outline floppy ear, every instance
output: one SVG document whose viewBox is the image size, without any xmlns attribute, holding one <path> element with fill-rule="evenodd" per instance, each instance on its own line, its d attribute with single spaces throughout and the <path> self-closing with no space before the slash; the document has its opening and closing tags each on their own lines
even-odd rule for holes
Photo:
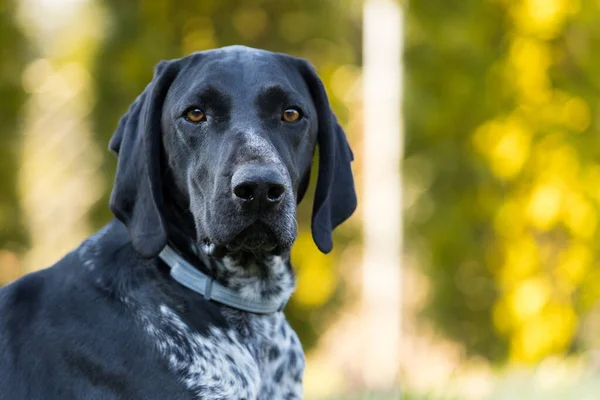
<svg viewBox="0 0 600 400">
<path fill-rule="evenodd" d="M 161 62 L 155 68 L 153 79 L 130 107 L 127 113 L 122 117 L 108 147 L 118 156 L 117 170 L 113 189 L 110 200 L 110 208 L 113 213 L 127 228 L 134 248 L 144 258 L 154 257 L 163 249 L 167 241 L 167 230 L 161 214 L 163 203 L 161 173 L 161 119 L 163 103 L 168 90 L 178 71 L 174 62 Z"/>
<path fill-rule="evenodd" d="M 324 86 L 314 69 L 308 62 L 301 60 L 301 72 L 308 87 L 318 115 L 318 131 L 317 142 L 319 150 L 319 160 L 317 184 L 314 200 L 312 219 L 312 234 L 316 245 L 324 253 L 329 253 L 333 248 L 332 233 L 334 229 L 352 215 L 357 205 L 357 201 L 351 167 L 353 156 L 344 132 L 331 109 Z"/>
</svg>

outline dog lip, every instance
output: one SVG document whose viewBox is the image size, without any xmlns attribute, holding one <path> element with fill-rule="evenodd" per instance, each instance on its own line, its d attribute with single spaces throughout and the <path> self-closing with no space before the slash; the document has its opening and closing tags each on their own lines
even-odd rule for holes
<svg viewBox="0 0 600 400">
<path fill-rule="evenodd" d="M 289 238 L 285 235 L 280 236 L 277 230 L 272 227 L 268 221 L 264 221 L 260 219 L 249 221 L 237 230 L 226 235 L 204 236 L 198 237 L 199 246 L 204 253 L 212 257 L 222 257 L 228 254 L 245 253 L 251 253 L 257 256 L 261 255 L 265 256 L 280 255 L 290 250 L 296 236 Z"/>
<path fill-rule="evenodd" d="M 266 251 L 270 251 L 277 247 L 277 240 L 275 235 L 269 227 L 260 222 L 255 222 L 237 234 L 229 244 L 233 247 L 238 247 L 244 250 L 254 251 L 259 250 Z"/>
<path fill-rule="evenodd" d="M 275 243 L 264 244 L 259 246 L 248 246 L 238 241 L 234 241 L 225 245 L 215 245 L 214 243 L 202 244 L 202 251 L 208 256 L 214 258 L 222 258 L 228 254 L 243 253 L 245 252 L 257 255 L 261 254 L 277 256 L 283 254 L 286 250 L 290 250 L 286 246 Z"/>
<path fill-rule="evenodd" d="M 256 221 L 233 235 L 229 239 L 223 238 L 219 239 L 210 237 L 199 238 L 199 243 L 201 248 L 204 253 L 212 257 L 221 257 L 228 253 L 242 253 L 246 252 L 255 254 L 276 255 L 284 251 L 285 243 L 281 243 L 277 236 L 269 226 L 259 221 Z"/>
<path fill-rule="evenodd" d="M 255 246 L 249 246 L 241 244 L 238 242 L 226 245 L 225 247 L 228 251 L 233 253 L 246 251 L 253 252 L 260 252 L 271 253 L 275 251 L 279 246 L 275 243 L 263 245 Z"/>
</svg>

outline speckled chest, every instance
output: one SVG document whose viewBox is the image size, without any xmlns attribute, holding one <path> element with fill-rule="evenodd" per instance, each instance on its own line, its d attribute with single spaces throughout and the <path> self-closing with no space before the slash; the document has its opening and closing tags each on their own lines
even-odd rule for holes
<svg viewBox="0 0 600 400">
<path fill-rule="evenodd" d="M 302 379 L 304 367 L 304 355 L 298 338 L 285 319 L 283 313 L 264 315 L 242 316 L 239 311 L 232 310 L 225 315 L 231 326 L 227 328 L 210 327 L 202 334 L 195 332 L 171 309 L 162 304 L 156 312 L 140 312 L 140 318 L 145 332 L 155 345 L 160 357 L 164 358 L 175 377 L 199 399 L 210 400 L 240 399 L 251 400 L 284 399 L 302 399 Z"/>
</svg>

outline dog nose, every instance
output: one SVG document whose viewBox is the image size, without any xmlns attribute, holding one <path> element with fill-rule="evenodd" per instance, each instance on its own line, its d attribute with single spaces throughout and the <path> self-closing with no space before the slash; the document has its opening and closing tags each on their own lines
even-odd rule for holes
<svg viewBox="0 0 600 400">
<path fill-rule="evenodd" d="M 272 207 L 281 202 L 284 197 L 285 193 L 284 177 L 276 168 L 268 166 L 251 166 L 244 167 L 235 172 L 232 178 L 232 191 L 235 199 L 239 202 L 247 206 L 257 207 L 261 209 Z"/>
</svg>

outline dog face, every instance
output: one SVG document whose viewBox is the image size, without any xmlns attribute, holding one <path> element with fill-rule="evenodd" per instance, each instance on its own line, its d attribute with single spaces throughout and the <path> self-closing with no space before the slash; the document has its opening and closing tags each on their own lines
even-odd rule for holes
<svg viewBox="0 0 600 400">
<path fill-rule="evenodd" d="M 317 144 L 320 150 L 319 173 L 313 213 L 313 236 L 320 249 L 327 253 L 331 248 L 331 233 L 334 227 L 350 216 L 357 204 L 350 166 L 352 155 L 343 133 L 330 109 L 322 83 L 306 61 L 286 55 L 238 46 L 197 53 L 158 65 L 153 80 L 121 120 L 110 146 L 118 155 L 119 161 L 110 209 L 127 226 L 136 250 L 144 257 L 154 257 L 167 242 L 170 221 L 165 211 L 180 201 L 180 207 L 189 209 L 195 232 L 189 239 L 202 245 L 210 253 L 237 253 L 270 254 L 288 251 L 296 236 L 295 210 L 307 187 L 313 155 Z"/>
<path fill-rule="evenodd" d="M 271 53 L 245 48 L 229 48 L 206 52 L 176 77 L 169 90 L 162 111 L 162 141 L 168 165 L 173 175 L 179 192 L 188 198 L 189 207 L 193 216 L 197 239 L 210 251 L 229 252 L 246 251 L 256 253 L 289 251 L 296 235 L 295 210 L 299 184 L 308 174 L 316 144 L 318 124 L 310 93 L 299 71 L 283 59 L 274 59 Z"/>
</svg>

